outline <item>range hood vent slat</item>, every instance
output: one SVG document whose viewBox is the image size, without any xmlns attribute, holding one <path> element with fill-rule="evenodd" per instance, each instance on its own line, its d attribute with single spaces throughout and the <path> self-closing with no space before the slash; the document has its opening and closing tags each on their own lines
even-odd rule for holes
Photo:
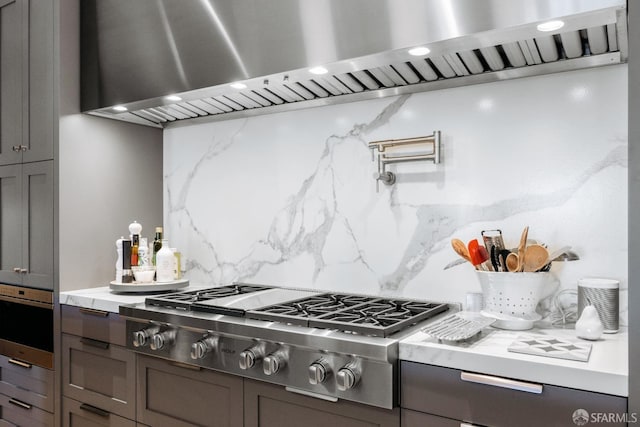
<svg viewBox="0 0 640 427">
<path fill-rule="evenodd" d="M 271 102 L 272 104 L 279 105 L 283 104 L 285 101 L 281 98 L 272 92 L 267 88 L 259 88 L 254 90 L 257 94 L 263 97 Z"/>
<path fill-rule="evenodd" d="M 607 30 L 607 36 L 609 48 L 610 53 L 618 50 L 617 35 L 615 24 L 608 24 L 606 28 Z"/>
<path fill-rule="evenodd" d="M 576 58 L 583 55 L 582 40 L 578 31 L 573 31 L 560 34 L 561 39 L 565 54 L 569 58 Z"/>
<path fill-rule="evenodd" d="M 397 63 L 391 65 L 399 75 L 409 84 L 414 84 L 420 82 L 420 76 L 416 74 L 416 72 L 406 63 Z"/>
<path fill-rule="evenodd" d="M 365 87 L 350 74 L 345 72 L 344 74 L 340 74 L 334 77 L 341 82 L 353 92 L 355 93 L 364 91 Z"/>
<path fill-rule="evenodd" d="M 522 67 L 527 65 L 527 61 L 519 43 L 517 42 L 510 43 L 506 43 L 502 45 L 503 50 L 509 61 L 512 66 L 517 67 Z"/>
<path fill-rule="evenodd" d="M 283 99 L 288 103 L 291 103 L 304 100 L 298 95 L 287 88 L 283 86 L 277 85 L 271 85 L 268 89 L 278 96 Z"/>
<path fill-rule="evenodd" d="M 472 74 L 479 74 L 483 72 L 484 68 L 482 65 L 475 52 L 471 50 L 459 52 L 459 56 L 465 65 L 468 71 Z"/>
<path fill-rule="evenodd" d="M 416 70 L 416 71 L 420 73 L 423 78 L 427 81 L 434 81 L 438 79 L 438 76 L 429 63 L 425 60 L 418 60 L 416 61 L 411 61 L 411 63 Z"/>
<path fill-rule="evenodd" d="M 452 78 L 456 76 L 456 73 L 445 59 L 443 56 L 431 58 L 431 61 L 436 68 L 444 78 Z"/>
<path fill-rule="evenodd" d="M 364 71 L 355 71 L 351 73 L 354 78 L 367 89 L 372 90 L 379 89 L 380 85 L 370 76 Z"/>
<path fill-rule="evenodd" d="M 597 27 L 587 28 L 587 36 L 589 43 L 591 54 L 600 54 L 604 53 L 608 51 L 608 47 L 607 38 L 604 25 Z"/>
<path fill-rule="evenodd" d="M 305 88 L 318 97 L 322 97 L 322 98 L 330 96 L 331 94 L 325 89 L 312 80 L 309 80 L 302 83 L 301 83 Z"/>
<path fill-rule="evenodd" d="M 536 37 L 535 42 L 541 57 L 544 62 L 556 62 L 559 58 L 558 50 L 557 49 L 554 38 L 551 36 L 544 37 Z"/>
<path fill-rule="evenodd" d="M 295 82 L 293 83 L 285 86 L 296 93 L 304 99 L 307 100 L 311 100 L 315 98 L 315 95 L 299 83 Z"/>
</svg>

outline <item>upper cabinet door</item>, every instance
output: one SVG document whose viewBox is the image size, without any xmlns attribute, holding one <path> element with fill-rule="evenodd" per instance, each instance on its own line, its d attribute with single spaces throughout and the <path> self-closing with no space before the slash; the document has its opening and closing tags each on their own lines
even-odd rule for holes
<svg viewBox="0 0 640 427">
<path fill-rule="evenodd" d="M 24 50 L 23 45 L 23 40 L 25 36 L 23 32 L 23 0 L 0 0 L 0 164 L 10 164 L 20 162 L 22 158 L 21 146 L 23 145 L 23 124 L 22 120 L 24 112 L 23 103 L 24 90 L 23 83 Z"/>
<path fill-rule="evenodd" d="M 22 162 L 29 162 L 53 159 L 54 115 L 55 111 L 53 93 L 54 81 L 53 72 L 54 68 L 53 43 L 54 38 L 53 19 L 53 1 L 38 1 L 30 0 L 25 14 L 28 18 L 28 31 L 23 31 L 28 40 L 22 44 L 28 47 L 28 51 L 22 51 L 28 59 L 28 78 L 27 93 L 22 103 L 29 106 L 23 110 L 26 116 L 23 120 L 23 145 L 27 147 L 23 153 Z"/>
<path fill-rule="evenodd" d="M 54 106 L 53 13 L 53 1 L 16 0 L 0 0 L 0 165 L 53 159 L 54 118 L 55 110 Z"/>
</svg>

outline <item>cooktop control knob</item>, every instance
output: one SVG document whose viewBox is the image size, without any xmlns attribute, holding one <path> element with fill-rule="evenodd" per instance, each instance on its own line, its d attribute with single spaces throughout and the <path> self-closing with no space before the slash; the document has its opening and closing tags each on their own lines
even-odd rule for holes
<svg viewBox="0 0 640 427">
<path fill-rule="evenodd" d="M 150 348 L 153 350 L 160 350 L 172 344 L 175 340 L 175 330 L 167 330 L 154 334 L 151 338 Z"/>
<path fill-rule="evenodd" d="M 341 391 L 345 391 L 350 389 L 354 387 L 358 382 L 360 378 L 361 373 L 359 368 L 353 363 L 349 363 L 339 370 L 336 376 L 337 384 L 337 388 Z"/>
<path fill-rule="evenodd" d="M 239 367 L 244 370 L 249 369 L 255 366 L 256 362 L 260 360 L 265 355 L 264 346 L 257 345 L 241 352 L 239 356 Z"/>
<path fill-rule="evenodd" d="M 133 347 L 143 347 L 149 344 L 150 338 L 159 331 L 159 327 L 150 327 L 137 331 L 133 332 Z"/>
<path fill-rule="evenodd" d="M 330 373 L 330 369 L 328 365 L 324 359 L 319 359 L 311 364 L 308 369 L 308 375 L 309 383 L 314 385 L 322 383 L 326 380 Z"/>
<path fill-rule="evenodd" d="M 275 374 L 285 366 L 287 361 L 287 354 L 283 351 L 277 351 L 263 358 L 263 372 L 267 375 L 271 375 Z"/>
<path fill-rule="evenodd" d="M 192 344 L 191 348 L 190 357 L 195 360 L 202 359 L 209 353 L 216 350 L 218 346 L 219 337 L 209 335 Z"/>
</svg>

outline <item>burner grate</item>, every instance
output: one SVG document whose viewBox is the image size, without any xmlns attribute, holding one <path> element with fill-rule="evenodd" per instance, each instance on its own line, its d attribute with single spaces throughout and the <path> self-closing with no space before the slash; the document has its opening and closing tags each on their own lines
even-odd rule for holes
<svg viewBox="0 0 640 427">
<path fill-rule="evenodd" d="M 190 310 L 193 304 L 202 301 L 219 298 L 271 289 L 266 286 L 242 284 L 239 283 L 226 286 L 189 291 L 185 291 L 169 294 L 153 296 L 145 298 L 145 304 L 149 305 L 186 310 Z"/>
<path fill-rule="evenodd" d="M 444 304 L 392 299 L 392 300 L 370 297 L 335 294 L 325 294 L 282 304 L 273 305 L 248 312 L 247 317 L 261 320 L 278 321 L 296 325 L 337 330 L 345 332 L 365 335 L 386 337 L 400 330 L 447 310 L 448 306 Z"/>
</svg>

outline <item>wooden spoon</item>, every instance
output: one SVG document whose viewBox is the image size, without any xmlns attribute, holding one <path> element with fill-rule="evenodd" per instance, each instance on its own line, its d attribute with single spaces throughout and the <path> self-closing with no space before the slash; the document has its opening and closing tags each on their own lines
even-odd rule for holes
<svg viewBox="0 0 640 427">
<path fill-rule="evenodd" d="M 521 236 L 520 243 L 518 247 L 518 266 L 516 271 L 520 272 L 523 271 L 525 260 L 526 241 L 527 241 L 529 227 L 526 226 L 523 231 Z"/>
<path fill-rule="evenodd" d="M 508 272 L 516 272 L 518 268 L 519 260 L 519 256 L 515 253 L 511 253 L 507 255 L 506 261 L 506 265 Z"/>
<path fill-rule="evenodd" d="M 536 244 L 527 247 L 525 251 L 524 272 L 533 272 L 537 271 L 546 265 L 548 260 L 549 256 L 547 249 L 540 245 Z"/>
<path fill-rule="evenodd" d="M 467 261 L 471 262 L 470 256 L 466 246 L 461 240 L 455 238 L 451 240 L 451 244 L 455 252 L 460 256 Z"/>
</svg>

